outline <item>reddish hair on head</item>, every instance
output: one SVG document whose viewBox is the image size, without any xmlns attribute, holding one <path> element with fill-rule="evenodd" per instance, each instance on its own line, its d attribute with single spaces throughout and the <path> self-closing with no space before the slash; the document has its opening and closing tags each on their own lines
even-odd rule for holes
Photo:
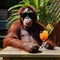
<svg viewBox="0 0 60 60">
<path fill-rule="evenodd" d="M 19 8 L 18 12 L 20 15 L 21 11 L 22 13 L 25 8 L 29 8 L 35 13 L 37 13 L 36 9 L 34 7 L 30 6 L 24 6 L 20 8 Z"/>
</svg>

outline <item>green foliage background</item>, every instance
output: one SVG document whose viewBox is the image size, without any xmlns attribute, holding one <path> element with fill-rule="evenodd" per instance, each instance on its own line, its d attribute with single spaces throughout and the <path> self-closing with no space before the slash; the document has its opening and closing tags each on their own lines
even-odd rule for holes
<svg viewBox="0 0 60 60">
<path fill-rule="evenodd" d="M 18 15 L 18 9 L 23 6 L 32 6 L 36 8 L 37 12 L 37 20 L 42 23 L 46 26 L 47 24 L 51 24 L 52 25 L 53 24 L 54 27 L 54 24 L 52 23 L 56 22 L 55 23 L 57 22 L 57 18 L 53 15 L 51 15 L 51 13 L 49 11 L 49 6 L 50 6 L 53 1 L 54 3 L 54 0 L 23 0 L 21 1 L 16 5 L 13 6 L 8 9 L 9 12 L 10 10 L 11 14 L 8 19 L 8 23 L 7 26 L 9 27 L 10 26 L 12 22 L 16 21 L 18 18 L 19 13 Z"/>
</svg>

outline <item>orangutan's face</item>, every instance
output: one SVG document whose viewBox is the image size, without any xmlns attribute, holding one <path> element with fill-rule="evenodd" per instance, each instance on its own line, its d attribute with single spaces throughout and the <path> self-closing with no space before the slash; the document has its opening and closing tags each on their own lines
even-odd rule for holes
<svg viewBox="0 0 60 60">
<path fill-rule="evenodd" d="M 34 18 L 36 18 L 36 14 L 29 8 L 25 8 L 23 12 L 22 11 L 21 16 L 23 23 L 23 25 L 26 27 L 31 27 L 33 23 L 36 19 Z"/>
</svg>

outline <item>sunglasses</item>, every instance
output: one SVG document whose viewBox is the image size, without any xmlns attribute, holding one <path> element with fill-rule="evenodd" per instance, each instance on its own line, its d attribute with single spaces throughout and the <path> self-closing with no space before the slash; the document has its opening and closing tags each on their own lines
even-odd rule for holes
<svg viewBox="0 0 60 60">
<path fill-rule="evenodd" d="M 20 16 L 24 18 L 23 19 L 27 16 L 29 16 L 31 18 L 35 18 L 36 17 L 36 13 L 32 12 L 27 13 L 27 12 L 19 14 L 22 15 Z"/>
</svg>

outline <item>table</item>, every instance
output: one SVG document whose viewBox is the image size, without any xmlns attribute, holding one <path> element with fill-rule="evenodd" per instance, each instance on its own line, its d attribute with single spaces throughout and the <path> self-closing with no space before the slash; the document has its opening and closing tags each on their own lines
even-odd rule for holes
<svg viewBox="0 0 60 60">
<path fill-rule="evenodd" d="M 42 48 L 40 48 L 38 53 L 29 53 L 23 50 L 17 49 L 9 46 L 0 51 L 0 56 L 5 58 L 5 60 L 33 60 L 31 59 L 36 60 L 60 60 L 60 47 L 55 47 L 54 50 L 49 50 Z"/>
</svg>

